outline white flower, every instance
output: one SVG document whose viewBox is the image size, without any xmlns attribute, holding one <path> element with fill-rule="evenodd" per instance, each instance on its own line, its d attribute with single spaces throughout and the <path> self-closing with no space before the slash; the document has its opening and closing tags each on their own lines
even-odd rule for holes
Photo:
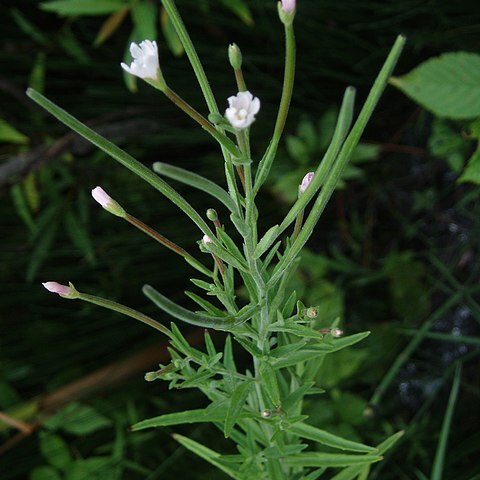
<svg viewBox="0 0 480 480">
<path fill-rule="evenodd" d="M 239 92 L 236 96 L 232 96 L 228 98 L 229 106 L 226 110 L 225 115 L 232 126 L 238 129 L 244 129 L 249 127 L 255 120 L 255 115 L 260 111 L 260 100 L 252 95 L 248 90 L 243 92 Z"/>
<path fill-rule="evenodd" d="M 50 292 L 55 293 L 59 295 L 64 298 L 74 299 L 79 297 L 79 293 L 70 282 L 69 286 L 61 284 L 57 282 L 52 281 L 48 281 L 41 284 Z"/>
<path fill-rule="evenodd" d="M 287 13 L 292 13 L 296 8 L 296 0 L 281 0 L 281 9 Z"/>
<path fill-rule="evenodd" d="M 307 188 L 310 184 L 313 179 L 314 175 L 314 172 L 308 172 L 304 177 L 299 187 L 299 190 L 302 195 L 306 190 Z"/>
<path fill-rule="evenodd" d="M 205 234 L 202 239 L 203 246 L 204 245 L 208 245 L 206 244 L 212 243 L 212 239 L 207 235 Z"/>
<path fill-rule="evenodd" d="M 130 67 L 124 63 L 121 63 L 122 68 L 131 74 L 143 79 L 149 78 L 150 79 L 157 80 L 160 67 L 159 65 L 158 48 L 155 41 L 145 40 L 138 45 L 132 42 L 130 46 L 130 51 L 133 61 L 130 66 Z"/>
</svg>

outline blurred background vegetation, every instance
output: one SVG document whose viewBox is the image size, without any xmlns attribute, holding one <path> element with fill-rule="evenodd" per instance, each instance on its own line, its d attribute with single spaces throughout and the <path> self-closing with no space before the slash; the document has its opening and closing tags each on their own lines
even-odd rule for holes
<svg viewBox="0 0 480 480">
<path fill-rule="evenodd" d="M 149 187 L 37 108 L 23 93 L 32 86 L 149 165 L 158 160 L 192 169 L 223 184 L 223 166 L 215 144 L 153 89 L 125 78 L 119 66 L 131 40 L 157 37 L 165 79 L 200 111 L 206 111 L 192 72 L 161 6 L 155 0 L 78 0 L 49 2 L 3 0 L 0 5 L 0 231 L 0 480 L 225 478 L 176 445 L 168 429 L 130 434 L 127 426 L 149 416 L 204 404 L 194 390 L 170 391 L 162 383 L 146 383 L 142 376 L 166 358 L 165 340 L 141 324 L 86 304 L 70 303 L 44 291 L 41 281 L 73 282 L 82 290 L 111 298 L 168 322 L 140 293 L 144 282 L 181 299 L 192 271 L 173 255 L 99 208 L 90 198 L 90 189 L 100 184 L 130 212 L 195 254 L 197 230 Z M 373 444 L 397 430 L 405 429 L 403 440 L 372 472 L 371 479 L 480 480 L 479 386 L 480 306 L 479 284 L 480 182 L 458 182 L 459 173 L 476 148 L 461 122 L 436 119 L 393 87 L 388 87 L 359 148 L 306 253 L 293 284 L 306 304 L 319 305 L 321 320 L 327 325 L 340 315 L 345 332 L 372 330 L 372 335 L 360 347 L 337 353 L 319 383 L 327 392 L 306 408 L 318 426 Z M 298 58 L 296 89 L 284 142 L 271 181 L 258 201 L 266 229 L 287 211 L 294 189 L 306 171 L 320 160 L 338 103 L 347 84 L 357 86 L 360 105 L 398 32 L 406 34 L 408 43 L 395 74 L 402 75 L 430 57 L 452 51 L 476 52 L 480 46 L 480 10 L 467 0 L 342 1 L 298 0 L 296 23 Z M 283 66 L 283 38 L 274 0 L 176 0 L 220 103 L 237 90 L 226 54 L 230 41 L 242 48 L 247 86 L 262 102 L 262 110 L 252 131 L 254 149 L 259 155 L 268 142 L 281 89 Z M 206 425 L 180 431 L 222 450 L 221 433 Z M 179 185 L 179 189 L 201 212 L 212 206 L 206 198 Z M 184 329 L 194 342 L 201 344 L 203 332 Z"/>
</svg>

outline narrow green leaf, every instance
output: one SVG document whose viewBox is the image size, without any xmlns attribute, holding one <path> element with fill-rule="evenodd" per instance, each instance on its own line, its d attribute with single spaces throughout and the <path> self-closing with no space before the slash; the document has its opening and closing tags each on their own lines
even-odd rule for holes
<svg viewBox="0 0 480 480">
<path fill-rule="evenodd" d="M 460 387 L 462 370 L 462 365 L 460 362 L 455 369 L 454 377 L 446 411 L 443 422 L 439 440 L 433 464 L 432 471 L 430 478 L 432 480 L 442 480 L 443 476 L 444 465 L 448 439 L 454 411 Z"/>
<path fill-rule="evenodd" d="M 268 330 L 275 332 L 283 332 L 290 333 L 299 337 L 305 338 L 322 339 L 323 335 L 319 332 L 303 325 L 290 321 L 285 321 L 284 325 L 272 324 Z"/>
<path fill-rule="evenodd" d="M 27 267 L 26 276 L 27 281 L 30 282 L 35 278 L 39 269 L 50 253 L 54 243 L 58 230 L 58 222 L 55 222 L 50 225 L 42 233 L 34 248 Z"/>
<path fill-rule="evenodd" d="M 111 14 L 105 21 L 100 28 L 94 41 L 93 46 L 99 46 L 101 45 L 116 32 L 124 20 L 129 11 L 128 7 L 124 7 Z"/>
<path fill-rule="evenodd" d="M 299 404 L 303 399 L 303 398 L 314 385 L 314 382 L 307 382 L 297 388 L 292 392 L 288 395 L 282 403 L 282 407 L 287 413 L 294 412 L 298 414 L 300 409 L 297 408 Z"/>
<path fill-rule="evenodd" d="M 180 306 L 161 294 L 149 285 L 145 285 L 141 291 L 160 308 L 172 316 L 187 323 L 206 328 L 211 328 L 219 330 L 228 329 L 242 323 L 251 317 L 252 312 L 256 310 L 256 306 L 251 307 L 238 316 L 226 315 L 223 317 L 195 313 Z"/>
<path fill-rule="evenodd" d="M 169 185 L 161 179 L 161 178 L 120 148 L 91 129 L 33 89 L 29 88 L 27 91 L 27 95 L 63 123 L 95 145 L 155 188 L 176 205 L 197 225 L 202 232 L 212 238 L 214 235 L 210 228 L 203 219 L 190 204 Z"/>
<path fill-rule="evenodd" d="M 312 209 L 305 222 L 299 235 L 285 254 L 277 266 L 270 280 L 271 285 L 275 284 L 298 255 L 312 234 L 314 229 L 340 178 L 344 169 L 348 162 L 377 104 L 403 48 L 406 37 L 398 36 L 385 63 L 377 77 L 354 126 L 343 144 L 333 165 L 326 175 L 324 183 Z M 308 192 L 308 188 L 304 195 L 300 197 L 299 202 Z M 315 184 L 315 176 L 310 187 Z M 280 229 L 282 229 L 283 221 Z"/>
<path fill-rule="evenodd" d="M 191 292 L 187 291 L 183 292 L 207 312 L 205 313 L 215 316 L 221 316 L 225 313 L 222 310 L 215 306 L 211 303 L 203 298 Z"/>
<path fill-rule="evenodd" d="M 383 455 L 385 453 L 403 436 L 405 432 L 402 430 L 398 432 L 397 432 L 389 437 L 384 441 L 382 443 L 378 444 L 376 448 L 379 452 L 379 453 Z"/>
<path fill-rule="evenodd" d="M 348 440 L 328 432 L 304 423 L 300 422 L 288 427 L 288 431 L 291 433 L 310 440 L 335 448 L 357 452 L 372 453 L 377 453 L 376 449 L 372 447 L 356 442 Z"/>
<path fill-rule="evenodd" d="M 232 212 L 236 211 L 236 206 L 234 202 L 227 192 L 218 185 L 205 177 L 179 167 L 160 162 L 155 162 L 153 165 L 153 170 L 160 175 L 162 175 L 190 186 L 194 188 L 209 194 L 221 202 Z"/>
<path fill-rule="evenodd" d="M 96 0 L 54 0 L 41 3 L 40 5 L 40 9 L 56 13 L 63 16 L 86 15 L 102 15 L 112 13 L 125 6 L 124 0 L 104 0 L 100 1 Z"/>
<path fill-rule="evenodd" d="M 148 2 L 143 1 L 139 2 L 133 2 L 131 5 L 131 16 L 134 27 L 134 31 L 138 41 L 145 40 L 145 39 L 154 40 L 157 38 L 157 7 L 156 2 Z"/>
<path fill-rule="evenodd" d="M 224 465 L 221 461 L 222 456 L 218 453 L 193 440 L 178 434 L 174 434 L 173 438 L 190 451 L 194 453 L 216 467 L 222 471 L 230 477 L 236 480 L 240 480 L 243 478 L 240 472 L 235 471 L 232 466 L 228 466 Z"/>
<path fill-rule="evenodd" d="M 162 7 L 160 14 L 160 20 L 162 32 L 166 41 L 168 47 L 175 57 L 181 57 L 185 51 L 181 42 L 165 9 Z"/>
<path fill-rule="evenodd" d="M 382 457 L 375 455 L 361 455 L 339 454 L 331 453 L 309 452 L 290 456 L 284 458 L 285 463 L 293 467 L 340 467 L 354 465 L 367 464 L 380 461 Z"/>
<path fill-rule="evenodd" d="M 402 77 L 391 78 L 391 83 L 415 101 L 438 116 L 454 119 L 468 119 L 480 116 L 480 54 L 465 52 L 450 52 L 426 61 Z"/>
<path fill-rule="evenodd" d="M 231 372 L 236 372 L 237 370 L 236 365 L 234 360 L 232 342 L 231 335 L 227 335 L 225 342 L 223 360 L 224 365 L 227 370 Z"/>
<path fill-rule="evenodd" d="M 29 480 L 63 480 L 60 474 L 53 466 L 40 466 L 36 467 L 30 472 L 29 476 Z"/>
<path fill-rule="evenodd" d="M 93 245 L 88 231 L 86 225 L 83 225 L 72 210 L 68 210 L 65 214 L 64 218 L 66 231 L 73 243 L 83 254 L 90 265 L 94 265 L 96 261 Z"/>
<path fill-rule="evenodd" d="M 280 406 L 281 402 L 280 393 L 275 370 L 267 360 L 262 360 L 259 371 L 261 379 L 261 385 L 264 390 L 267 394 L 274 407 Z"/>
<path fill-rule="evenodd" d="M 252 386 L 252 381 L 244 381 L 237 386 L 233 391 L 230 398 L 228 410 L 225 419 L 224 427 L 224 431 L 225 439 L 229 437 L 235 425 L 238 421 L 240 417 L 242 410 Z"/>
<path fill-rule="evenodd" d="M 277 233 L 279 229 L 279 225 L 275 225 L 268 230 L 259 242 L 256 247 L 254 253 L 255 258 L 260 258 L 265 252 L 273 243 L 273 241 L 278 237 Z"/>
</svg>

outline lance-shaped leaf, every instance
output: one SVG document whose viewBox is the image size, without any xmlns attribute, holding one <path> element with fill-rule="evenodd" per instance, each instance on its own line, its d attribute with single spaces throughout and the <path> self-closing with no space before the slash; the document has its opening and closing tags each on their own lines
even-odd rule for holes
<svg viewBox="0 0 480 480">
<path fill-rule="evenodd" d="M 236 204 L 224 189 L 210 180 L 193 172 L 175 166 L 160 162 L 155 162 L 153 165 L 153 170 L 157 173 L 190 186 L 209 194 L 221 202 L 232 212 L 236 212 Z"/>
<path fill-rule="evenodd" d="M 373 86 L 357 119 L 350 133 L 343 144 L 336 160 L 329 171 L 326 179 L 310 213 L 307 218 L 299 235 L 277 265 L 270 281 L 273 284 L 278 281 L 286 270 L 299 254 L 301 250 L 312 234 L 315 227 L 342 174 L 343 171 L 351 157 L 352 152 L 358 143 L 363 132 L 381 96 L 405 43 L 405 37 L 398 36 L 385 63 L 375 81 Z M 315 176 L 312 182 L 314 184 Z"/>
<path fill-rule="evenodd" d="M 378 455 L 372 455 L 370 454 L 362 455 L 340 454 L 332 453 L 308 452 L 285 457 L 284 462 L 293 467 L 339 467 L 353 465 L 364 465 L 380 461 L 382 457 Z"/>
<path fill-rule="evenodd" d="M 211 328 L 221 330 L 227 330 L 246 321 L 258 310 L 258 306 L 248 306 L 238 312 L 235 316 L 226 313 L 224 317 L 195 313 L 173 302 L 149 285 L 145 285 L 142 289 L 145 295 L 159 307 L 167 313 L 176 318 L 187 323 L 205 328 Z"/>
<path fill-rule="evenodd" d="M 63 123 L 82 136 L 155 188 L 176 205 L 197 225 L 202 232 L 212 238 L 213 234 L 209 226 L 192 206 L 177 192 L 169 185 L 157 175 L 120 148 L 91 129 L 61 108 L 33 89 L 29 88 L 27 91 L 27 95 Z"/>
<path fill-rule="evenodd" d="M 371 453 L 378 453 L 376 449 L 372 447 L 340 437 L 326 431 L 304 423 L 299 422 L 285 428 L 287 431 L 306 439 L 312 440 L 318 443 L 343 450 L 347 450 L 356 452 Z"/>
<path fill-rule="evenodd" d="M 222 461 L 222 455 L 195 441 L 178 434 L 174 434 L 173 438 L 190 451 L 194 453 L 225 473 L 231 478 L 238 480 L 241 480 L 245 478 L 234 464 L 229 463 Z"/>
<path fill-rule="evenodd" d="M 359 478 L 359 475 L 364 473 L 369 474 L 364 470 L 369 468 L 368 466 L 360 465 L 353 465 L 355 466 L 350 466 L 344 469 L 332 478 L 331 480 L 351 480 Z M 388 438 L 383 442 L 379 444 L 376 448 L 378 452 L 382 455 L 396 443 L 403 435 L 405 431 L 399 431 Z"/>
<path fill-rule="evenodd" d="M 224 434 L 227 439 L 230 435 L 235 425 L 238 421 L 242 413 L 243 408 L 253 383 L 252 381 L 244 381 L 237 386 L 233 391 L 230 397 L 229 405 L 227 413 L 225 419 L 224 430 Z"/>
<path fill-rule="evenodd" d="M 276 407 L 281 405 L 281 401 L 279 388 L 275 371 L 267 360 L 262 360 L 259 371 L 260 371 L 261 383 L 262 388 L 264 389 L 273 405 Z"/>
</svg>

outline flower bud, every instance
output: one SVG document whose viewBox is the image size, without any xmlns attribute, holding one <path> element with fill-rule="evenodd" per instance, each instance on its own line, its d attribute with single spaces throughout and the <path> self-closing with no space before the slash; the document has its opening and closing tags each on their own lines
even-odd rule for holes
<svg viewBox="0 0 480 480">
<path fill-rule="evenodd" d="M 343 330 L 342 330 L 338 328 L 332 328 L 330 331 L 331 335 L 336 338 L 341 337 L 343 334 Z"/>
<path fill-rule="evenodd" d="M 218 215 L 216 210 L 211 208 L 209 209 L 208 209 L 206 213 L 207 217 L 210 221 L 214 222 L 218 220 Z"/>
<path fill-rule="evenodd" d="M 49 291 L 55 293 L 59 295 L 64 298 L 75 299 L 73 298 L 78 298 L 79 294 L 73 285 L 73 284 L 69 283 L 69 286 L 64 285 L 57 282 L 49 281 L 41 284 Z"/>
<path fill-rule="evenodd" d="M 242 65 L 242 55 L 240 50 L 238 46 L 234 43 L 233 43 L 229 45 L 228 50 L 228 54 L 229 60 L 231 65 L 234 70 L 238 70 L 241 69 Z"/>
<path fill-rule="evenodd" d="M 308 172 L 304 177 L 300 185 L 299 186 L 299 194 L 303 194 L 312 181 L 314 177 L 314 172 Z"/>
<path fill-rule="evenodd" d="M 104 191 L 101 187 L 98 186 L 93 189 L 91 193 L 93 198 L 106 210 L 110 213 L 119 217 L 124 218 L 126 217 L 126 213 L 124 209 Z"/>
<path fill-rule="evenodd" d="M 304 311 L 304 315 L 311 319 L 313 319 L 317 317 L 318 315 L 318 309 L 314 307 L 309 307 Z"/>
<path fill-rule="evenodd" d="M 281 7 L 283 11 L 287 13 L 291 13 L 295 11 L 296 7 L 296 0 L 281 0 Z"/>
<path fill-rule="evenodd" d="M 226 110 L 225 115 L 228 120 L 233 127 L 239 130 L 247 128 L 255 121 L 255 115 L 260 111 L 260 100 L 252 95 L 249 91 L 239 92 L 236 96 L 228 97 L 229 106 Z"/>
<path fill-rule="evenodd" d="M 287 26 L 292 25 L 296 11 L 296 0 L 282 0 L 278 2 L 278 11 L 279 17 L 282 23 Z"/>
</svg>

